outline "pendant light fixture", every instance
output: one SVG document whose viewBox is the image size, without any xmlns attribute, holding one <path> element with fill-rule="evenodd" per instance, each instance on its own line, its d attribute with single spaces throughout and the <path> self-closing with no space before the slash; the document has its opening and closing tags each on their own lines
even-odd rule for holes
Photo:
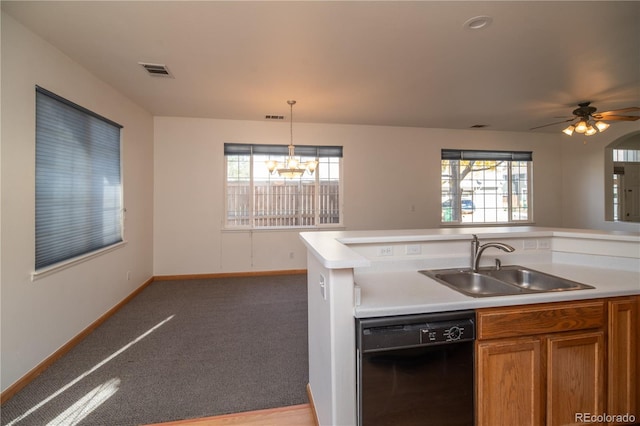
<svg viewBox="0 0 640 426">
<path fill-rule="evenodd" d="M 266 165 L 270 173 L 277 173 L 279 176 L 290 179 L 301 177 L 307 171 L 311 176 L 317 167 L 318 163 L 317 159 L 302 163 L 300 159 L 295 157 L 295 148 L 293 144 L 293 107 L 296 103 L 295 99 L 286 101 L 290 107 L 290 143 L 288 147 L 288 155 L 283 165 L 273 160 L 266 161 Z"/>
</svg>

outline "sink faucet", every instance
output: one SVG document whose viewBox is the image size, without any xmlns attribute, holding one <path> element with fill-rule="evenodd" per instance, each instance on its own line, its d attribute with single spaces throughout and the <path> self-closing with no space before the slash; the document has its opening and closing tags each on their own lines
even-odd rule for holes
<svg viewBox="0 0 640 426">
<path fill-rule="evenodd" d="M 515 251 L 515 248 L 507 244 L 502 243 L 498 242 L 490 242 L 480 245 L 477 235 L 473 234 L 473 237 L 471 243 L 471 264 L 473 272 L 477 272 L 480 261 L 481 256 L 484 250 L 490 247 L 498 248 L 506 252 L 511 252 Z"/>
</svg>

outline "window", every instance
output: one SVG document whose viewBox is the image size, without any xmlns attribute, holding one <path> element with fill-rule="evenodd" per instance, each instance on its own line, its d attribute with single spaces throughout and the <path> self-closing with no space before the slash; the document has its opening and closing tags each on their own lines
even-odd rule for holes
<svg viewBox="0 0 640 426">
<path fill-rule="evenodd" d="M 342 199 L 341 168 L 342 146 L 295 146 L 295 153 L 303 162 L 316 159 L 320 162 L 313 176 L 307 172 L 300 178 L 288 179 L 269 173 L 266 164 L 269 159 L 284 163 L 289 148 L 285 145 L 259 145 L 226 143 L 224 147 L 226 168 L 226 227 L 256 229 L 336 226 L 342 224 L 341 203 Z"/>
<path fill-rule="evenodd" d="M 122 203 L 122 194 L 120 164 L 120 132 L 121 126 L 41 88 L 36 86 L 36 219 L 35 264 L 36 270 L 67 260 L 93 252 L 122 241 L 121 207 Z"/>
<path fill-rule="evenodd" d="M 448 224 L 463 223 L 477 224 L 531 222 L 531 192 L 532 152 L 481 151 L 469 150 L 453 150 L 443 149 L 441 154 L 441 221 Z"/>
<path fill-rule="evenodd" d="M 613 161 L 616 162 L 636 162 L 634 163 L 640 162 L 640 150 L 636 149 L 613 149 Z"/>
<path fill-rule="evenodd" d="M 640 150 L 636 149 L 623 149 L 617 148 L 613 150 L 613 160 L 614 164 L 613 169 L 613 221 L 625 221 L 636 222 L 640 221 L 640 197 L 638 189 L 640 188 Z"/>
</svg>

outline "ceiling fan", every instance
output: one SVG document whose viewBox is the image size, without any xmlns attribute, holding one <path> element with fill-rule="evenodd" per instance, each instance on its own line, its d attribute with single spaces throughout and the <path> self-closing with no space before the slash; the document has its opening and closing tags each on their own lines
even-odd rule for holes
<svg viewBox="0 0 640 426">
<path fill-rule="evenodd" d="M 573 111 L 573 117 L 565 120 L 531 128 L 533 130 L 554 125 L 578 120 L 566 128 L 562 132 L 568 135 L 572 135 L 574 131 L 589 136 L 605 130 L 610 126 L 604 121 L 635 121 L 640 119 L 640 115 L 622 115 L 625 114 L 640 111 L 640 107 L 630 107 L 614 110 L 602 112 L 596 112 L 597 108 L 590 106 L 591 102 L 583 102 L 578 104 L 579 107 Z"/>
</svg>

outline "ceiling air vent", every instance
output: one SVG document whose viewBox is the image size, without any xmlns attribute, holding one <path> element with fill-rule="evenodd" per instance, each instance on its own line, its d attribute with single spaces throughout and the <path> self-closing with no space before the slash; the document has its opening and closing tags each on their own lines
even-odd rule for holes
<svg viewBox="0 0 640 426">
<path fill-rule="evenodd" d="M 489 126 L 490 125 L 482 124 L 476 124 L 469 127 L 472 128 L 476 129 L 480 128 L 485 128 Z"/>
<path fill-rule="evenodd" d="M 284 116 L 282 115 L 265 115 L 265 119 L 270 120 L 284 120 Z"/>
<path fill-rule="evenodd" d="M 166 65 L 160 64 L 155 64 L 145 63 L 139 62 L 139 64 L 146 70 L 149 75 L 157 77 L 165 77 L 174 78 L 170 72 Z"/>
</svg>

